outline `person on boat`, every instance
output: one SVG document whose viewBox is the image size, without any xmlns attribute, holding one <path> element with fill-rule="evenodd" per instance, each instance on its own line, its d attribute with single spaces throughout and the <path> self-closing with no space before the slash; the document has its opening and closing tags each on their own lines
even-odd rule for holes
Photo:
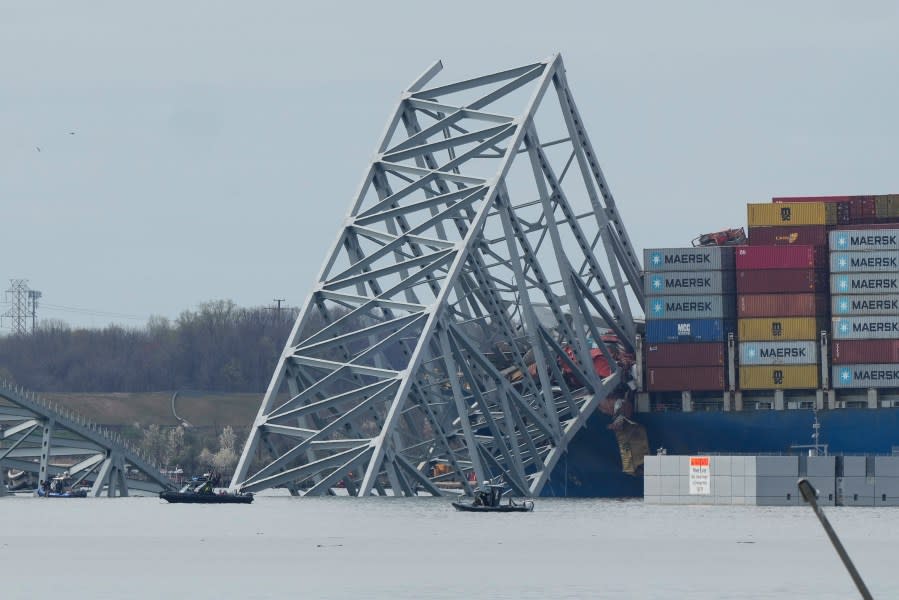
<svg viewBox="0 0 899 600">
<path fill-rule="evenodd" d="M 197 491 L 197 493 L 204 494 L 212 494 L 214 486 L 211 478 L 207 478 L 205 482 L 201 485 Z"/>
<path fill-rule="evenodd" d="M 493 496 L 491 486 L 487 480 L 481 482 L 476 492 L 474 502 L 474 506 L 493 506 Z"/>
</svg>

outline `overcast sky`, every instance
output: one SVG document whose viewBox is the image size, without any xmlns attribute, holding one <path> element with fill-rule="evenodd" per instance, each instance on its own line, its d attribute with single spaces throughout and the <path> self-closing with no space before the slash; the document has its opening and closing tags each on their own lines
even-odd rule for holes
<svg viewBox="0 0 899 600">
<path fill-rule="evenodd" d="M 19 277 L 44 294 L 37 318 L 62 319 L 76 326 L 142 326 L 151 314 L 171 318 L 208 300 L 230 299 L 242 306 L 270 305 L 275 297 L 299 305 L 310 290 L 401 90 L 439 57 L 446 65 L 439 81 L 459 79 L 533 62 L 561 51 L 573 93 L 635 246 L 685 246 L 699 233 L 746 224 L 746 202 L 764 202 L 776 195 L 899 193 L 899 13 L 894 2 L 607 2 L 322 2 L 312 6 L 299 2 L 56 2 L 0 0 L 0 292 Z"/>
</svg>

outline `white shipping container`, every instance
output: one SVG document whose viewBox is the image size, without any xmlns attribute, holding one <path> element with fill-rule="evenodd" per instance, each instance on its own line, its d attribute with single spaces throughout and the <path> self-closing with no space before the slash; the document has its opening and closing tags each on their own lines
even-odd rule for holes
<svg viewBox="0 0 899 600">
<path fill-rule="evenodd" d="M 899 251 L 865 251 L 861 252 L 845 251 L 832 251 L 830 257 L 830 269 L 832 273 L 841 272 L 882 272 L 887 271 L 899 272 Z"/>
<path fill-rule="evenodd" d="M 646 310 L 648 319 L 712 319 L 733 318 L 736 313 L 735 295 L 709 295 L 693 296 L 655 296 L 647 299 Z"/>
<path fill-rule="evenodd" d="M 899 314 L 899 294 L 869 294 L 867 295 L 835 295 L 831 297 L 832 307 L 832 315 L 837 316 L 887 315 Z"/>
<path fill-rule="evenodd" d="M 832 336 L 834 340 L 894 339 L 899 339 L 899 315 L 881 316 L 833 317 Z"/>
<path fill-rule="evenodd" d="M 734 271 L 670 271 L 672 272 L 647 273 L 645 277 L 645 294 L 649 296 L 674 294 L 685 295 L 734 294 L 736 285 Z"/>
<path fill-rule="evenodd" d="M 834 230 L 829 233 L 829 246 L 831 251 L 884 250 L 899 250 L 899 229 L 863 229 L 859 230 Z"/>
<path fill-rule="evenodd" d="M 834 388 L 879 388 L 888 387 L 892 388 L 899 387 L 899 364 L 879 364 L 868 364 L 834 365 L 832 369 L 832 377 L 831 381 Z"/>
<path fill-rule="evenodd" d="M 852 273 L 831 275 L 831 284 L 830 288 L 832 294 L 899 294 L 899 272 L 884 272 L 880 273 Z"/>
<path fill-rule="evenodd" d="M 817 364 L 818 356 L 818 343 L 814 341 L 784 341 L 780 342 L 740 342 L 739 347 L 739 365 L 794 365 Z"/>
<path fill-rule="evenodd" d="M 644 250 L 644 268 L 646 272 L 683 271 L 704 271 L 733 270 L 735 260 L 734 247 L 718 247 L 661 248 Z"/>
</svg>

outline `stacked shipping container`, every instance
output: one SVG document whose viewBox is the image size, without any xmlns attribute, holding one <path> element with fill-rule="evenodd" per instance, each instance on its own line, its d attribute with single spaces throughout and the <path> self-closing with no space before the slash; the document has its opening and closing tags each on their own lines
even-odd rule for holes
<svg viewBox="0 0 899 600">
<path fill-rule="evenodd" d="M 799 244 L 790 233 L 797 227 L 821 229 L 815 235 L 815 241 L 820 240 L 837 218 L 836 206 L 830 203 L 748 204 L 750 245 L 737 248 L 736 256 L 736 281 L 738 297 L 739 380 L 741 389 L 811 389 L 819 386 L 818 339 L 820 330 L 827 327 L 827 249 L 825 243 Z"/>
<path fill-rule="evenodd" d="M 724 391 L 726 384 L 726 342 L 728 334 L 733 332 L 735 312 L 734 249 L 729 247 L 648 249 L 644 251 L 646 307 L 646 342 L 647 390 L 652 391 Z"/>
<path fill-rule="evenodd" d="M 831 263 L 831 296 L 833 316 L 833 340 L 832 344 L 833 384 L 834 388 L 875 388 L 899 386 L 899 228 L 874 228 L 842 228 L 830 233 Z"/>
<path fill-rule="evenodd" d="M 648 391 L 719 391 L 726 388 L 727 334 L 737 333 L 740 390 L 813 389 L 820 386 L 819 333 L 833 325 L 831 340 L 832 385 L 836 388 L 899 387 L 899 194 L 876 196 L 774 197 L 771 204 L 748 204 L 749 246 L 735 247 L 668 248 L 646 250 L 646 382 Z"/>
</svg>

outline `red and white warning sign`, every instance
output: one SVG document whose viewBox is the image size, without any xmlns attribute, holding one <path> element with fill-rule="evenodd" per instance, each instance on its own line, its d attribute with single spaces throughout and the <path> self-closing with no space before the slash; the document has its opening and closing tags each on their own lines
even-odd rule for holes
<svg viewBox="0 0 899 600">
<path fill-rule="evenodd" d="M 689 495 L 710 495 L 710 458 L 707 456 L 695 456 L 689 458 Z"/>
</svg>

